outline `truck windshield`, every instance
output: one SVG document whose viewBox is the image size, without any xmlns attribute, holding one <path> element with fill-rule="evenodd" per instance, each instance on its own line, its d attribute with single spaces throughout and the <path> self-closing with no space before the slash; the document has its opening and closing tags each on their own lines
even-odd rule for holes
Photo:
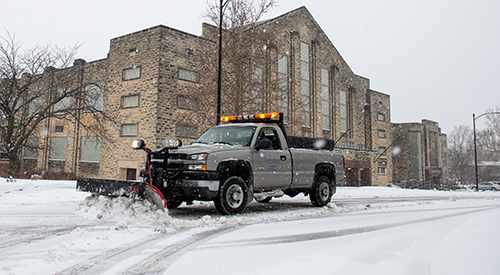
<svg viewBox="0 0 500 275">
<path fill-rule="evenodd" d="M 250 146 L 251 141 L 256 128 L 256 127 L 229 126 L 224 126 L 222 127 L 214 127 L 208 130 L 203 134 L 193 143 L 214 144 L 225 144 L 229 145 Z"/>
</svg>

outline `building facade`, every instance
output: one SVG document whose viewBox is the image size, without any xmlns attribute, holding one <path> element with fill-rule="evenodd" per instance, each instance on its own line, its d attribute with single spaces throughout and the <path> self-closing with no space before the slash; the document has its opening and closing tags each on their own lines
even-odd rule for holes
<svg viewBox="0 0 500 275">
<path fill-rule="evenodd" d="M 448 169 L 447 150 L 447 138 L 446 134 L 442 133 L 437 122 L 422 119 L 421 123 L 393 123 L 394 146 L 393 165 L 393 175 L 394 183 L 405 186 L 412 185 L 427 185 L 432 186 L 449 181 Z"/>
<path fill-rule="evenodd" d="M 211 125 L 201 123 L 193 124 L 183 119 L 189 111 L 192 99 L 185 97 L 186 92 L 208 81 L 200 63 L 200 56 L 205 48 L 212 47 L 217 43 L 209 30 L 212 26 L 204 24 L 203 36 L 193 35 L 161 25 L 112 39 L 107 59 L 91 62 L 77 61 L 74 66 L 82 69 L 82 77 L 103 84 L 103 112 L 115 115 L 117 123 L 106 125 L 110 134 L 106 137 L 92 137 L 69 122 L 52 120 L 49 129 L 49 140 L 55 138 L 52 144 L 57 144 L 59 161 L 57 166 L 47 166 L 51 158 L 46 156 L 25 154 L 25 159 L 38 159 L 37 166 L 92 176 L 123 179 L 136 179 L 141 168 L 145 166 L 145 152 L 131 150 L 130 145 L 133 139 L 142 138 L 150 148 L 159 148 L 163 139 L 175 136 L 187 144 Z M 276 111 L 283 112 L 288 122 L 286 126 L 288 134 L 330 138 L 337 141 L 336 148 L 346 156 L 347 185 L 355 186 L 374 185 L 386 186 L 393 181 L 393 161 L 391 151 L 393 135 L 390 112 L 390 96 L 371 89 L 369 79 L 355 74 L 305 7 L 302 7 L 262 23 L 257 27 L 272 30 L 278 35 L 275 44 L 266 48 L 266 57 L 260 67 L 263 84 L 280 77 L 285 80 L 278 101 L 270 86 L 263 85 L 263 97 L 258 100 L 258 110 L 263 112 Z M 215 108 L 215 106 L 204 106 L 204 102 L 197 102 L 197 108 Z M 430 166 L 434 163 L 436 156 L 432 155 Z M 62 129 L 58 124 L 70 123 Z"/>
</svg>

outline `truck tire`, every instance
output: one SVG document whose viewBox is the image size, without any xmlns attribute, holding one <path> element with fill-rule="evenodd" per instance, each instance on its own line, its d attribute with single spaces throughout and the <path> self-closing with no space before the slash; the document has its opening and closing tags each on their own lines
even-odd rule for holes
<svg viewBox="0 0 500 275">
<path fill-rule="evenodd" d="M 232 176 L 227 179 L 222 185 L 219 190 L 219 192 L 214 202 L 217 209 L 221 214 L 228 215 L 235 214 L 241 212 L 246 206 L 248 199 L 248 189 L 243 179 L 237 176 Z"/>
<path fill-rule="evenodd" d="M 320 176 L 313 184 L 312 189 L 310 195 L 310 199 L 311 203 L 315 206 L 320 207 L 327 205 L 331 200 L 331 198 L 333 194 L 333 187 L 331 182 L 329 178 L 325 176 Z"/>
</svg>

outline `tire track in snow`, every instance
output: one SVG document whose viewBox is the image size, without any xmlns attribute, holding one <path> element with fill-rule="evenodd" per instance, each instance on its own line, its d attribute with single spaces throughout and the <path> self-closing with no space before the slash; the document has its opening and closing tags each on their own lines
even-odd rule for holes
<svg viewBox="0 0 500 275">
<path fill-rule="evenodd" d="M 216 237 L 237 229 L 238 227 L 229 227 L 225 226 L 214 230 L 210 230 L 195 234 L 173 245 L 164 248 L 156 254 L 137 264 L 132 268 L 122 274 L 163 274 L 168 268 L 172 264 L 183 255 L 198 248 L 201 245 Z"/>
<path fill-rule="evenodd" d="M 135 255 L 155 244 L 153 243 L 167 237 L 164 235 L 156 235 L 148 238 L 143 238 L 127 244 L 121 247 L 110 249 L 96 255 L 70 267 L 57 273 L 58 275 L 71 274 L 100 274 L 107 270 L 107 266 L 114 263 L 118 261 L 117 258 L 121 259 L 130 256 Z"/>
<path fill-rule="evenodd" d="M 72 274 L 158 274 L 164 271 L 179 257 L 184 253 L 195 249 L 201 243 L 203 243 L 211 239 L 210 237 L 227 231 L 227 228 L 223 227 L 215 229 L 207 230 L 199 233 L 193 234 L 188 231 L 176 234 L 159 234 L 149 238 L 145 238 L 138 240 L 123 247 L 111 249 L 90 258 L 69 268 L 57 273 L 59 275 Z"/>
<path fill-rule="evenodd" d="M 448 218 L 466 215 L 486 211 L 500 207 L 500 205 L 495 206 L 489 206 L 481 207 L 478 209 L 462 211 L 458 213 L 447 214 L 430 217 L 411 220 L 407 221 L 360 227 L 311 233 L 279 236 L 260 238 L 244 239 L 233 241 L 227 241 L 202 245 L 197 249 L 204 250 L 209 249 L 229 247 L 255 246 L 260 245 L 272 245 L 286 243 L 291 243 L 316 240 L 364 233 L 386 229 L 402 226 L 426 222 L 441 220 Z M 447 210 L 455 210 L 453 209 L 444 209 Z"/>
<path fill-rule="evenodd" d="M 0 231 L 0 234 L 5 234 L 7 239 L 8 240 L 0 240 L 0 255 L 3 249 L 7 248 L 12 249 L 13 246 L 23 245 L 37 241 L 45 240 L 64 233 L 69 233 L 78 228 L 83 228 L 93 226 L 91 225 L 74 225 L 65 227 L 42 229 L 35 227 L 29 227 L 17 228 L 11 229 L 7 231 Z"/>
</svg>

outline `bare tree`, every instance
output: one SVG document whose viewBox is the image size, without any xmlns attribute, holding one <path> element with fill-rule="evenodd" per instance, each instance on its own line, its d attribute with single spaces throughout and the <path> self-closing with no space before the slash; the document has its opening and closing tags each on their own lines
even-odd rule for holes
<svg viewBox="0 0 500 275">
<path fill-rule="evenodd" d="M 9 176 L 18 177 L 22 163 L 23 148 L 37 149 L 40 143 L 33 143 L 27 142 L 30 137 L 43 137 L 47 135 L 44 123 L 51 118 L 67 119 L 80 124 L 89 131 L 98 132 L 102 130 L 100 121 L 105 117 L 100 111 L 103 89 L 96 83 L 92 86 L 82 81 L 82 69 L 74 65 L 74 58 L 79 46 L 61 48 L 54 45 L 37 46 L 31 49 L 24 50 L 12 34 L 5 37 L 0 37 L 0 122 L 2 126 L 0 130 L 0 149 L 7 157 L 9 161 Z M 87 115 L 82 115 L 83 111 Z"/>
<path fill-rule="evenodd" d="M 486 111 L 488 113 L 494 113 L 496 114 L 491 114 L 486 116 L 486 122 L 485 122 L 488 128 L 492 130 L 497 137 L 500 138 L 500 106 L 495 107 L 497 108 L 491 108 Z"/>
<path fill-rule="evenodd" d="M 482 135 L 484 137 L 481 144 L 485 148 L 483 148 L 486 153 L 486 160 L 493 161 L 500 161 L 500 105 L 495 108 L 491 108 L 485 111 L 492 114 L 486 116 L 485 121 L 487 128 Z"/>
<path fill-rule="evenodd" d="M 474 158 L 473 149 L 472 130 L 467 126 L 459 125 L 461 126 L 455 126 L 451 133 L 449 134 L 448 139 L 448 153 L 449 161 L 450 177 L 457 179 L 461 183 L 469 183 L 473 182 L 474 174 L 472 163 Z"/>
<path fill-rule="evenodd" d="M 222 95 L 221 114 L 226 115 L 260 112 L 264 110 L 263 101 L 266 82 L 265 76 L 267 51 L 273 44 L 273 36 L 272 32 L 261 27 L 259 22 L 264 14 L 277 4 L 275 0 L 230 0 L 225 7 L 222 25 L 223 32 L 222 39 Z M 192 104 L 197 105 L 201 103 L 209 108 L 194 108 L 198 122 L 206 126 L 215 125 L 217 94 L 218 35 L 219 31 L 220 10 L 219 1 L 207 2 L 207 10 L 203 17 L 210 23 L 205 25 L 204 36 L 213 42 L 199 52 L 197 59 L 200 65 L 202 78 L 199 85 L 186 91 L 184 96 L 189 97 Z M 184 116 L 183 120 L 196 120 Z"/>
</svg>

